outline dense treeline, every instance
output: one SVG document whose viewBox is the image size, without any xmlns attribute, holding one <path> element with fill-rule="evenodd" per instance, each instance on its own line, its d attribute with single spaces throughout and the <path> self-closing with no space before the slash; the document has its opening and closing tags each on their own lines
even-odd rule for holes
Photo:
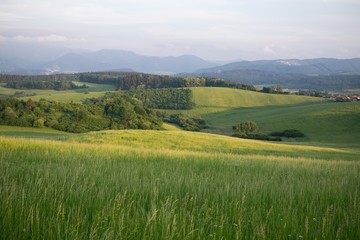
<svg viewBox="0 0 360 240">
<path fill-rule="evenodd" d="M 71 84 L 67 86 L 73 88 L 78 87 L 74 84 L 71 85 L 72 81 L 90 82 L 100 84 L 112 84 L 119 90 L 124 90 L 135 89 L 139 87 L 155 89 L 160 88 L 172 88 L 195 87 L 226 87 L 257 91 L 254 86 L 245 84 L 227 81 L 219 78 L 193 77 L 184 77 L 161 75 L 157 75 L 132 72 L 99 72 L 97 73 L 62 74 L 52 75 L 36 75 L 32 76 L 10 75 L 0 75 L 0 82 L 6 82 L 8 87 L 17 88 L 32 88 L 47 89 L 51 88 L 55 90 L 54 83 L 61 83 L 65 82 Z M 44 83 L 46 82 L 52 82 L 49 86 Z"/>
<path fill-rule="evenodd" d="M 4 74 L 0 74 L 0 82 L 6 83 L 10 82 L 27 81 L 78 81 L 78 75 L 76 74 L 63 74 L 43 75 L 18 75 Z"/>
<path fill-rule="evenodd" d="M 29 99 L 26 101 L 13 98 L 0 98 L 0 124 L 29 127 L 47 127 L 69 132 L 73 132 L 77 133 L 90 131 L 94 131 L 106 129 L 160 129 L 162 122 L 153 111 L 143 107 L 141 101 L 122 94 L 109 94 L 101 98 L 88 100 L 86 104 L 66 103 L 61 103 L 42 99 L 36 102 Z"/>
<path fill-rule="evenodd" d="M 82 88 L 86 88 L 85 84 L 79 86 L 71 81 L 78 80 L 78 76 L 75 74 L 57 74 L 55 75 L 0 75 L 0 82 L 6 83 L 5 87 L 17 89 L 45 89 L 62 90 L 66 90 Z"/>
<path fill-rule="evenodd" d="M 123 72 L 119 73 L 85 73 L 79 74 L 79 80 L 83 82 L 102 83 L 112 84 L 116 85 L 117 89 L 127 90 L 134 89 L 139 87 L 148 88 L 171 88 L 194 87 L 225 87 L 243 89 L 256 91 L 255 86 L 231 82 L 221 79 L 204 78 L 192 77 L 177 77 L 161 75 L 156 75 L 140 73 L 135 73 L 131 72 L 127 73 Z"/>
<path fill-rule="evenodd" d="M 172 88 L 150 89 L 143 89 L 137 88 L 139 89 L 129 91 L 130 95 L 142 101 L 145 107 L 149 108 L 162 109 L 191 109 L 196 105 L 192 101 L 192 93 L 190 89 L 186 88 Z"/>
<path fill-rule="evenodd" d="M 183 87 L 182 78 L 160 75 L 156 75 L 140 73 L 128 72 L 110 72 L 108 73 L 85 73 L 79 74 L 79 81 L 83 82 L 100 83 L 112 84 L 116 86 L 118 90 L 125 90 L 134 89 L 139 86 L 143 86 L 146 88 L 174 88 Z"/>
<path fill-rule="evenodd" d="M 300 74 L 284 73 L 278 73 L 266 71 L 254 70 L 246 70 L 226 70 L 219 72 L 200 73 L 194 76 L 202 77 L 215 78 L 219 78 L 227 80 L 233 82 L 240 82 L 245 84 L 258 85 L 273 85 L 280 84 L 287 88 L 300 89 L 332 90 L 351 89 L 360 88 L 360 75 L 352 74 L 340 74 L 324 75 L 312 76 Z"/>
<path fill-rule="evenodd" d="M 276 85 L 278 86 L 263 87 L 261 91 L 261 92 L 265 93 L 278 94 L 290 94 L 289 92 L 285 91 L 283 91 L 283 89 L 281 85 Z"/>
<path fill-rule="evenodd" d="M 70 81 L 49 81 L 29 80 L 26 80 L 22 81 L 11 81 L 6 84 L 5 87 L 17 89 L 43 89 L 64 90 L 69 90 L 73 89 L 86 88 L 85 84 L 79 86 L 74 83 Z"/>
</svg>

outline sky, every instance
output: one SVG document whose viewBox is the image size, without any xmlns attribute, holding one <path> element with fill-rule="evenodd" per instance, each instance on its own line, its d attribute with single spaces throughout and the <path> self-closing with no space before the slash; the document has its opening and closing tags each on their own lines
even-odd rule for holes
<svg viewBox="0 0 360 240">
<path fill-rule="evenodd" d="M 0 44 L 51 46 L 88 50 L 113 49 L 130 50 L 142 55 L 161 56 L 177 56 L 185 54 L 193 54 L 208 60 L 221 60 L 226 61 L 243 59 L 250 60 L 260 59 L 309 58 L 329 57 L 340 58 L 349 58 L 360 57 L 360 0 L 98 0 L 0 0 Z"/>
</svg>

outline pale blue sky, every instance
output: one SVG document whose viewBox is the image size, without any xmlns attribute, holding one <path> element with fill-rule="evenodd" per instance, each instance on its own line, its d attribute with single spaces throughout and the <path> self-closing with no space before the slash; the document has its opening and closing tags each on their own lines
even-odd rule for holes
<svg viewBox="0 0 360 240">
<path fill-rule="evenodd" d="M 171 55 L 194 54 L 209 60 L 303 58 L 329 57 L 344 58 L 360 57 L 360 0 L 167 0 L 78 0 L 0 0 L 0 44 L 43 44 L 63 47 L 96 50 L 105 48 L 131 50 L 141 54 L 163 56 Z"/>
</svg>

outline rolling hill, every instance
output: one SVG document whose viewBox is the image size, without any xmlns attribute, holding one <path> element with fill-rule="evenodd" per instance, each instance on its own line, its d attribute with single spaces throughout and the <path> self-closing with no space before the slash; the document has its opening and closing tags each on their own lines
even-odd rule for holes
<svg viewBox="0 0 360 240">
<path fill-rule="evenodd" d="M 360 130 L 360 103 L 342 103 L 328 102 L 320 98 L 289 95 L 283 95 L 267 94 L 233 89 L 219 88 L 193 88 L 193 98 L 196 105 L 194 109 L 187 111 L 181 111 L 185 114 L 204 118 L 209 126 L 208 132 L 224 134 L 228 135 L 232 134 L 232 126 L 237 123 L 249 120 L 254 121 L 259 125 L 260 131 L 267 132 L 278 131 L 282 131 L 286 129 L 297 129 L 303 131 L 307 137 L 302 140 L 309 144 L 313 144 L 348 147 L 360 147 L 358 139 Z"/>
<path fill-rule="evenodd" d="M 211 236 L 227 239 L 253 239 L 259 236 L 263 239 L 288 239 L 289 235 L 298 238 L 319 238 L 332 239 L 336 236 L 345 239 L 352 239 L 359 234 L 359 197 L 358 186 L 360 165 L 358 161 L 359 151 L 320 147 L 295 146 L 240 139 L 210 134 L 179 131 L 147 131 L 133 130 L 105 131 L 83 134 L 75 134 L 57 140 L 46 131 L 42 133 L 45 139 L 34 139 L 29 135 L 33 129 L 13 128 L 20 134 L 16 137 L 0 127 L 0 170 L 1 180 L 0 211 L 1 239 L 51 239 L 56 238 L 67 239 L 120 239 L 124 236 L 129 239 L 193 239 L 205 239 Z M 21 137 L 21 131 L 26 132 L 26 138 Z M 39 132 L 34 131 L 34 137 L 39 137 Z M 349 221 L 340 221 L 343 217 Z"/>
</svg>

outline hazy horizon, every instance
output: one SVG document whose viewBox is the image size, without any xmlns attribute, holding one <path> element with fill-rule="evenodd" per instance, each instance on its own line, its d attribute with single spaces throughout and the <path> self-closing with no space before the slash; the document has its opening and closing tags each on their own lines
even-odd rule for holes
<svg viewBox="0 0 360 240">
<path fill-rule="evenodd" d="M 360 1 L 354 0 L 237 0 L 208 0 L 188 1 L 156 0 L 152 1 L 134 0 L 73 1 L 67 0 L 59 1 L 31 0 L 3 0 L 0 4 L 0 47 L 12 46 L 20 49 L 25 46 L 32 47 L 52 47 L 89 50 L 114 49 L 132 51 L 140 55 L 153 56 L 177 56 L 191 54 L 207 60 L 217 61 L 252 60 L 264 59 L 319 58 L 325 57 L 334 58 L 360 58 Z"/>
</svg>

